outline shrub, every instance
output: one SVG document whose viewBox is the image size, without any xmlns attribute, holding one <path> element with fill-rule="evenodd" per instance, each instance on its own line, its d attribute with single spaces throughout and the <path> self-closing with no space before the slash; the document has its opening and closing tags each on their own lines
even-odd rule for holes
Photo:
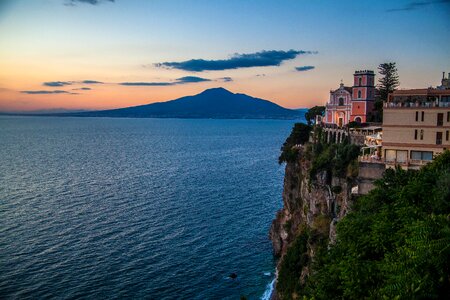
<svg viewBox="0 0 450 300">
<path fill-rule="evenodd" d="M 290 135 L 286 140 L 281 148 L 281 153 L 279 157 L 279 163 L 288 162 L 292 162 L 296 159 L 298 154 L 298 150 L 292 148 L 298 144 L 302 145 L 308 142 L 310 134 L 312 127 L 308 125 L 301 123 L 295 123 Z"/>
</svg>

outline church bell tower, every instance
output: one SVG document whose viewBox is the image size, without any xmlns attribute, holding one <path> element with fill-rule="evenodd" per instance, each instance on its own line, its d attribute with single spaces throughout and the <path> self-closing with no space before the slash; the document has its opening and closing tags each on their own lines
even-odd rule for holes
<svg viewBox="0 0 450 300">
<path fill-rule="evenodd" d="M 368 121 L 368 117 L 372 112 L 374 107 L 375 93 L 375 76 L 374 71 L 368 70 L 361 70 L 359 71 L 355 71 L 354 76 L 354 84 L 352 88 L 352 105 L 351 112 L 350 121 L 354 121 L 359 123 L 363 123 Z"/>
</svg>

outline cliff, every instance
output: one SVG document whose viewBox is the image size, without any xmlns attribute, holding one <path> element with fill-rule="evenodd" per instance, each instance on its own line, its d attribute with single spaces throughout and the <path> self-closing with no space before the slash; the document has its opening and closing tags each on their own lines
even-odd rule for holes
<svg viewBox="0 0 450 300">
<path fill-rule="evenodd" d="M 296 154 L 295 158 L 286 163 L 283 193 L 283 208 L 277 213 L 270 230 L 270 238 L 273 244 L 274 255 L 280 258 L 277 268 L 278 276 L 275 299 L 293 299 L 297 297 L 295 291 L 301 288 L 310 273 L 311 265 L 318 251 L 326 249 L 330 243 L 334 243 L 336 235 L 336 222 L 348 213 L 352 202 L 351 190 L 356 184 L 357 169 L 352 171 L 355 154 L 347 155 L 346 159 L 339 160 L 339 153 L 344 149 L 353 149 L 349 152 L 355 152 L 352 145 L 343 145 L 331 144 L 325 145 L 307 143 L 303 146 L 299 145 L 295 146 Z M 336 171 L 339 163 L 341 171 Z M 320 162 L 324 159 L 329 161 Z"/>
</svg>

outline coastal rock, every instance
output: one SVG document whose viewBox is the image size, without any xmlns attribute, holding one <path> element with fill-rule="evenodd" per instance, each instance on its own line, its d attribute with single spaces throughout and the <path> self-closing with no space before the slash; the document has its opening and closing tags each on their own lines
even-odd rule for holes
<svg viewBox="0 0 450 300">
<path fill-rule="evenodd" d="M 311 262 L 313 262 L 318 245 L 318 240 L 325 240 L 329 243 L 334 243 L 336 238 L 336 225 L 340 219 L 348 213 L 351 205 L 351 189 L 355 184 L 354 180 L 336 177 L 326 171 L 318 172 L 314 178 L 310 178 L 311 161 L 305 158 L 303 146 L 299 150 L 297 161 L 286 163 L 283 191 L 283 208 L 277 212 L 276 216 L 272 223 L 269 234 L 273 247 L 273 254 L 279 258 L 277 270 L 279 271 L 284 256 L 295 239 L 303 232 L 307 231 L 312 232 L 314 238 L 308 240 L 306 253 L 308 263 L 302 267 L 298 280 L 303 284 L 309 275 Z"/>
</svg>

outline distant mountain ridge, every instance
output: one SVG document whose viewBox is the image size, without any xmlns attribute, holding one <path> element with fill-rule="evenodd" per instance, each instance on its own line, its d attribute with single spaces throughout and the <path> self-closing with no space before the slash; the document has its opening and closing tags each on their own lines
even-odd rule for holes
<svg viewBox="0 0 450 300">
<path fill-rule="evenodd" d="M 233 93 L 223 88 L 212 88 L 204 91 L 196 95 L 182 97 L 174 100 L 124 108 L 108 110 L 55 114 L 59 116 L 100 117 L 124 117 L 147 118 L 225 118 L 274 119 L 292 119 L 303 118 L 305 112 L 285 108 L 278 105 L 267 100 L 256 98 L 243 94 Z"/>
</svg>

